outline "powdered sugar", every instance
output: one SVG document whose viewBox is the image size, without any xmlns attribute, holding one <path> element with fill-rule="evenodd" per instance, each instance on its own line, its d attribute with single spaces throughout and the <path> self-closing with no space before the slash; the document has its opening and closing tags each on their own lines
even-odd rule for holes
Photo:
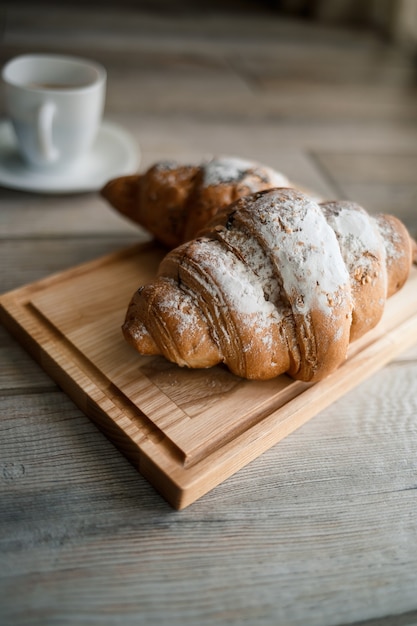
<svg viewBox="0 0 417 626">
<path fill-rule="evenodd" d="M 368 215 L 360 206 L 353 202 L 339 201 L 340 202 L 321 205 L 322 210 L 329 224 L 333 229 L 338 239 L 344 260 L 348 268 L 350 275 L 365 278 L 369 269 L 383 274 L 386 282 L 385 257 L 385 249 L 375 225 L 375 220 Z"/>
<path fill-rule="evenodd" d="M 173 280 L 168 278 L 164 278 L 167 288 L 169 288 L 169 297 L 165 299 L 161 299 L 159 303 L 159 308 L 161 312 L 175 318 L 178 331 L 180 334 L 192 331 L 198 327 L 199 317 L 195 307 L 195 302 L 193 298 L 178 287 L 177 283 Z"/>
<path fill-rule="evenodd" d="M 402 247 L 402 243 L 401 238 L 398 232 L 396 232 L 392 224 L 389 220 L 385 219 L 384 215 L 377 215 L 371 217 L 373 223 L 380 234 L 384 249 L 386 253 L 386 262 L 388 266 L 397 259 L 403 257 L 405 253 Z"/>
<path fill-rule="evenodd" d="M 282 286 L 279 282 L 272 265 L 267 255 L 257 239 L 243 229 L 223 229 L 219 234 L 219 238 L 249 267 L 261 283 L 265 299 L 272 302 L 277 306 L 280 302 L 282 298 Z"/>
<path fill-rule="evenodd" d="M 272 303 L 265 300 L 261 283 L 248 267 L 230 251 L 224 248 L 219 241 L 201 240 L 193 255 L 193 260 L 197 262 L 201 271 L 209 276 L 213 283 L 213 287 L 224 302 L 231 306 L 238 312 L 244 315 L 249 315 L 261 313 L 266 317 L 276 316 L 276 310 Z"/>
<path fill-rule="evenodd" d="M 143 340 L 144 337 L 150 337 L 147 327 L 143 321 L 139 319 L 135 319 L 135 323 L 129 325 L 129 331 L 130 335 L 134 341 Z"/>
<path fill-rule="evenodd" d="M 276 267 L 277 272 L 281 274 L 284 290 L 291 302 L 294 312 L 305 315 L 314 308 L 318 308 L 327 315 L 331 315 L 334 305 L 340 305 L 350 292 L 349 277 L 335 234 L 324 218 L 323 214 L 316 203 L 302 194 L 294 194 L 293 190 L 282 189 L 278 195 L 274 192 L 262 194 L 254 201 L 250 214 L 250 219 L 264 224 L 261 232 Z"/>
<path fill-rule="evenodd" d="M 254 162 L 236 157 L 229 157 L 226 156 L 213 159 L 203 166 L 204 170 L 203 184 L 206 186 L 218 185 L 223 183 L 240 182 L 246 185 L 255 191 L 259 189 L 259 182 L 261 181 L 273 187 L 285 186 L 288 185 L 288 179 L 282 174 L 277 172 L 269 167 L 258 164 Z"/>
</svg>

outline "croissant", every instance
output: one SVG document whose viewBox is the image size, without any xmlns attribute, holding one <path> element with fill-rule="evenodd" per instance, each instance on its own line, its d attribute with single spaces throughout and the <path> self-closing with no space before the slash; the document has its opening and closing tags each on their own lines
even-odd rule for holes
<svg viewBox="0 0 417 626">
<path fill-rule="evenodd" d="M 269 379 L 285 372 L 295 379 L 314 382 L 326 377 L 345 360 L 349 343 L 361 336 L 377 324 L 383 312 L 386 299 L 402 287 L 408 276 L 412 262 L 417 262 L 417 247 L 405 227 L 396 217 L 387 215 L 372 216 L 354 202 L 336 201 L 319 204 L 300 191 L 288 187 L 256 193 L 239 199 L 217 214 L 199 237 L 170 251 L 161 262 L 156 280 L 140 287 L 130 302 L 123 327 L 124 337 L 143 355 L 161 354 L 181 366 L 204 368 L 223 363 L 236 375 L 250 379 Z"/>
<path fill-rule="evenodd" d="M 170 249 L 193 238 L 218 210 L 242 196 L 265 189 L 290 185 L 288 179 L 283 175 L 264 165 L 235 157 L 218 157 L 198 166 L 186 165 L 179 165 L 174 162 L 161 162 L 152 166 L 143 174 L 118 177 L 109 181 L 101 190 L 101 195 L 119 212 L 151 233 L 161 243 Z"/>
</svg>

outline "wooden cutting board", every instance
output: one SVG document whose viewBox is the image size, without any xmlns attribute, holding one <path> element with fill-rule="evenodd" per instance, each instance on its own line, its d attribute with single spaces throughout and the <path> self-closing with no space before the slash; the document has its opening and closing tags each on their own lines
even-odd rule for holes
<svg viewBox="0 0 417 626">
<path fill-rule="evenodd" d="M 413 268 L 406 286 L 388 302 L 383 318 L 376 328 L 351 346 L 348 359 L 336 372 L 323 381 L 314 385 L 294 381 L 285 375 L 266 382 L 241 380 L 220 366 L 207 370 L 186 370 L 169 363 L 161 357 L 141 357 L 123 339 L 120 328 L 130 299 L 137 287 L 154 276 L 163 251 L 152 244 L 140 244 L 9 292 L 0 298 L 0 317 L 4 324 L 85 413 L 128 458 L 173 507 L 180 509 L 190 504 L 265 451 L 385 364 L 397 354 L 417 342 L 417 269 Z"/>
</svg>

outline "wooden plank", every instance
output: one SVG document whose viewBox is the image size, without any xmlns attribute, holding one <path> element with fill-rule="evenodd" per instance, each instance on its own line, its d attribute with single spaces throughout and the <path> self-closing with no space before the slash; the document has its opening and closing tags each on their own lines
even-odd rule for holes
<svg viewBox="0 0 417 626">
<path fill-rule="evenodd" d="M 161 357 L 141 357 L 124 341 L 120 328 L 130 297 L 138 286 L 152 278 L 164 251 L 149 243 L 132 247 L 31 284 L 2 296 L 0 302 L 2 320 L 51 376 L 122 451 L 174 507 L 182 509 L 275 444 L 417 340 L 417 270 L 413 269 L 410 279 L 401 292 L 389 300 L 385 314 L 378 327 L 351 346 L 349 358 L 338 371 L 316 385 L 300 383 L 283 376 L 267 382 L 247 381 L 234 376 L 221 367 L 204 370 L 187 370 L 168 363 Z"/>
</svg>

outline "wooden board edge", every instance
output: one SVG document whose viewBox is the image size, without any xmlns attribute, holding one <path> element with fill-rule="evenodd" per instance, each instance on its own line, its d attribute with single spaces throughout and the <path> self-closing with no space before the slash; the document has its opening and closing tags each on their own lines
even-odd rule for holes
<svg viewBox="0 0 417 626">
<path fill-rule="evenodd" d="M 100 400 L 93 399 L 92 395 L 82 398 L 84 391 L 83 386 L 75 380 L 71 373 L 53 358 L 50 353 L 34 339 L 23 324 L 18 323 L 3 301 L 0 305 L 0 321 L 6 329 L 27 352 L 34 360 L 87 417 L 94 423 L 97 428 L 127 459 L 139 472 L 166 500 L 172 507 L 178 509 L 183 498 L 183 487 L 171 478 L 170 474 L 162 470 L 154 460 L 150 461 L 142 452 L 141 447 L 123 427 L 107 413 L 107 409 L 102 408 Z M 158 446 L 158 455 L 161 448 L 161 440 L 159 437 Z M 85 377 L 86 381 L 90 382 L 90 378 Z M 109 400 L 106 395 L 105 400 Z M 170 456 L 172 460 L 172 451 Z"/>
</svg>

